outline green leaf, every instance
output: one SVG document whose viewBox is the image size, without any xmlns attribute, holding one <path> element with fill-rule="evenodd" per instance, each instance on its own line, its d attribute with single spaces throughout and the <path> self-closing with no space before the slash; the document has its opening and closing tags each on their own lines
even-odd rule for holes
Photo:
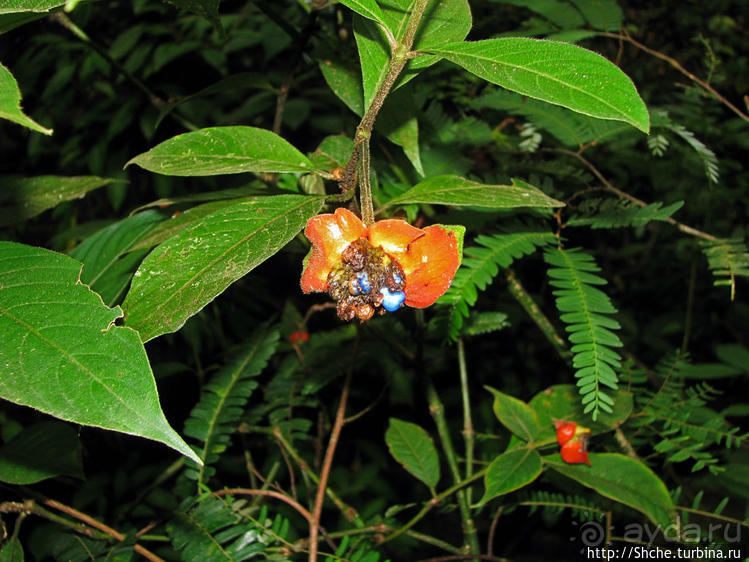
<svg viewBox="0 0 749 562">
<path fill-rule="evenodd" d="M 561 106 L 597 118 L 624 121 L 648 134 L 650 126 L 648 111 L 631 80 L 615 65 L 596 53 L 568 43 L 524 38 L 502 38 L 470 42 L 450 43 L 426 49 L 430 53 L 438 54 L 482 78 L 515 92 Z"/>
<path fill-rule="evenodd" d="M 0 177 L 0 183 L 3 187 L 0 197 L 0 226 L 6 226 L 22 222 L 60 204 L 65 201 L 83 197 L 88 192 L 116 181 L 112 179 L 102 178 L 95 176 L 83 176 L 69 177 L 49 175 L 36 177 L 4 176 Z"/>
<path fill-rule="evenodd" d="M 24 552 L 22 544 L 16 536 L 11 536 L 5 544 L 0 549 L 0 562 L 24 562 Z"/>
<path fill-rule="evenodd" d="M 384 18 L 383 14 L 375 0 L 339 0 L 339 2 L 364 17 L 384 25 Z"/>
<path fill-rule="evenodd" d="M 72 476 L 80 479 L 84 478 L 82 466 L 81 447 L 76 429 L 67 424 L 56 421 L 44 421 L 26 428 L 0 448 L 0 480 L 12 484 L 27 485 L 60 475 Z"/>
<path fill-rule="evenodd" d="M 569 0 L 576 6 L 593 28 L 608 31 L 616 31 L 622 24 L 623 12 L 616 0 Z"/>
<path fill-rule="evenodd" d="M 120 308 L 110 309 L 103 305 L 99 296 L 79 281 L 82 264 L 66 256 L 43 249 L 10 242 L 0 242 L 0 349 L 0 397 L 15 403 L 31 407 L 67 421 L 118 431 L 159 441 L 195 460 L 200 461 L 190 448 L 169 425 L 160 408 L 156 386 L 145 351 L 136 331 L 113 325 L 122 315 Z"/>
<path fill-rule="evenodd" d="M 0 14 L 23 12 L 46 12 L 50 10 L 64 5 L 66 0 L 5 0 L 1 6 L 0 4 Z"/>
<path fill-rule="evenodd" d="M 204 176 L 253 172 L 305 172 L 314 171 L 310 160 L 285 140 L 271 131 L 248 126 L 228 126 L 207 128 L 179 135 L 161 143 L 150 150 L 131 159 L 126 165 L 136 164 L 149 171 L 165 175 L 182 176 Z"/>
<path fill-rule="evenodd" d="M 441 44 L 447 41 L 459 41 L 465 38 L 472 25 L 470 9 L 467 0 L 435 0 L 428 4 L 414 40 L 413 50 L 426 51 L 428 47 Z M 368 108 L 377 90 L 387 74 L 390 61 L 390 46 L 384 31 L 370 20 L 354 17 L 354 31 L 360 58 L 364 91 L 364 109 Z M 402 39 L 413 2 L 409 0 L 384 0 L 380 2 L 385 23 L 397 41 Z M 440 57 L 430 56 L 420 56 L 409 61 L 396 84 L 396 88 L 404 84 L 414 77 L 420 70 L 437 62 Z"/>
<path fill-rule="evenodd" d="M 81 281 L 100 294 L 105 304 L 112 306 L 124 292 L 136 267 L 145 256 L 145 252 L 131 252 L 133 244 L 163 220 L 161 213 L 152 210 L 140 213 L 108 226 L 85 240 L 71 252 L 70 256 L 84 264 Z"/>
<path fill-rule="evenodd" d="M 440 477 L 440 469 L 437 451 L 431 438 L 423 428 L 415 424 L 390 417 L 389 426 L 385 435 L 385 439 L 391 454 L 408 472 L 431 488 L 435 487 Z"/>
<path fill-rule="evenodd" d="M 526 441 L 531 442 L 536 439 L 540 431 L 540 426 L 537 414 L 529 405 L 522 401 L 509 395 L 503 393 L 493 388 L 486 386 L 485 388 L 491 392 L 494 396 L 493 410 L 498 420 L 516 436 Z"/>
<path fill-rule="evenodd" d="M 336 168 L 345 166 L 352 152 L 354 144 L 352 139 L 343 135 L 333 135 L 325 138 L 310 156 L 311 160 L 317 169 L 332 170 Z"/>
<path fill-rule="evenodd" d="M 414 97 L 411 88 L 403 88 L 389 95 L 376 121 L 375 129 L 386 136 L 390 141 L 402 147 L 406 156 L 420 175 L 425 176 L 419 152 L 419 129 L 416 115 L 418 110 L 413 101 Z"/>
<path fill-rule="evenodd" d="M 139 237 L 129 251 L 133 251 L 153 248 L 168 239 L 177 234 L 184 229 L 194 224 L 214 212 L 237 203 L 241 200 L 239 198 L 221 200 L 213 201 L 190 208 L 163 221 Z"/>
<path fill-rule="evenodd" d="M 539 454 L 533 449 L 522 448 L 506 452 L 497 457 L 489 466 L 484 478 L 485 492 L 479 504 L 483 504 L 496 497 L 516 490 L 531 483 L 542 473 L 542 460 Z"/>
<path fill-rule="evenodd" d="M 631 507 L 643 513 L 655 523 L 665 528 L 672 524 L 675 518 L 675 510 L 673 502 L 664 483 L 652 470 L 637 460 L 620 454 L 609 453 L 589 454 L 591 466 L 565 463 L 558 454 L 544 457 L 544 463 L 561 474 L 568 477 L 608 498 Z"/>
<path fill-rule="evenodd" d="M 37 132 L 49 135 L 53 133 L 52 129 L 45 128 L 23 113 L 20 106 L 21 102 L 21 94 L 17 83 L 14 77 L 6 67 L 0 64 L 0 118 L 9 120 L 31 129 Z"/>
<path fill-rule="evenodd" d="M 487 185 L 457 176 L 446 175 L 430 178 L 418 184 L 399 196 L 387 202 L 386 206 L 410 204 L 414 203 L 425 204 L 440 204 L 458 206 L 472 206 L 498 209 L 522 207 L 561 207 L 563 203 L 549 197 L 533 186 L 521 180 L 512 178 L 513 185 Z"/>
<path fill-rule="evenodd" d="M 542 442 L 556 442 L 556 431 L 554 425 L 554 420 L 572 421 L 584 426 L 588 426 L 594 434 L 610 431 L 623 423 L 632 414 L 633 404 L 633 398 L 632 393 L 622 390 L 615 391 L 610 393 L 614 403 L 611 414 L 601 410 L 596 421 L 591 421 L 589 416 L 583 412 L 583 408 L 576 387 L 570 384 L 559 384 L 550 387 L 540 392 L 530 400 L 529 405 L 537 414 L 541 429 L 537 439 Z"/>
<path fill-rule="evenodd" d="M 362 82 L 361 78 L 358 72 L 341 62 L 329 59 L 326 59 L 319 62 L 320 69 L 327 84 L 339 99 L 341 99 L 348 108 L 361 117 L 364 113 L 364 97 Z"/>
<path fill-rule="evenodd" d="M 213 300 L 229 286 L 278 251 L 303 229 L 307 221 L 321 210 L 324 200 L 320 197 L 293 195 L 250 198 L 215 211 L 167 240 L 151 252 L 136 272 L 129 292 L 123 304 L 126 313 L 125 324 L 139 331 L 144 342 L 166 333 L 176 331 L 192 316 Z"/>
</svg>

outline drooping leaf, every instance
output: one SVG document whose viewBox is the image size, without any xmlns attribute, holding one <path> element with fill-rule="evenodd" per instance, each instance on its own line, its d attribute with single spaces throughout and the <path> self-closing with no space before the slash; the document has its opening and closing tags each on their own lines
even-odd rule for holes
<svg viewBox="0 0 749 562">
<path fill-rule="evenodd" d="M 375 124 L 375 129 L 383 134 L 392 142 L 402 147 L 406 156 L 420 175 L 425 176 L 419 152 L 419 130 L 417 116 L 417 109 L 413 100 L 413 93 L 409 87 L 397 90 L 389 95 L 381 111 Z"/>
<path fill-rule="evenodd" d="M 643 513 L 653 522 L 665 529 L 674 522 L 675 516 L 674 504 L 665 485 L 653 471 L 641 462 L 630 457 L 613 453 L 589 453 L 590 466 L 579 464 L 567 464 L 557 455 L 544 457 L 544 463 L 551 468 L 608 498 L 631 507 Z"/>
<path fill-rule="evenodd" d="M 43 421 L 26 428 L 0 448 L 0 480 L 12 484 L 27 485 L 60 475 L 71 476 L 83 480 L 82 457 L 81 445 L 76 431 L 71 425 L 56 421 Z"/>
<path fill-rule="evenodd" d="M 499 421 L 516 436 L 528 442 L 534 441 L 541 430 L 537 414 L 528 404 L 512 396 L 503 393 L 493 388 L 487 386 L 486 388 L 494 395 L 494 400 L 493 409 L 496 416 Z"/>
<path fill-rule="evenodd" d="M 123 304 L 126 313 L 125 324 L 139 331 L 144 342 L 163 334 L 178 330 L 187 319 L 208 304 L 231 284 L 278 251 L 304 228 L 307 221 L 321 210 L 323 198 L 314 196 L 280 195 L 276 196 L 250 198 L 215 211 L 161 244 L 148 255 L 135 274 L 130 290 Z"/>
<path fill-rule="evenodd" d="M 388 430 L 385 435 L 385 439 L 392 455 L 408 472 L 431 488 L 435 487 L 440 477 L 440 471 L 438 455 L 432 439 L 424 429 L 415 424 L 394 418 L 390 418 Z"/>
<path fill-rule="evenodd" d="M 84 265 L 80 280 L 101 295 L 103 301 L 110 306 L 115 304 L 124 291 L 136 267 L 145 256 L 145 252 L 132 252 L 134 243 L 164 219 L 158 211 L 150 210 L 132 216 L 108 226 L 85 240 L 69 254 Z"/>
<path fill-rule="evenodd" d="M 485 492 L 479 503 L 482 504 L 496 497 L 516 490 L 532 482 L 541 474 L 542 466 L 542 459 L 535 449 L 522 448 L 508 451 L 495 458 L 489 466 L 484 478 Z"/>
<path fill-rule="evenodd" d="M 501 38 L 469 42 L 451 43 L 424 49 L 428 52 L 438 54 L 482 78 L 488 81 L 524 95 L 562 106 L 593 117 L 623 121 L 647 133 L 650 127 L 648 111 L 631 80 L 615 65 L 596 53 L 568 43 L 524 38 Z"/>
<path fill-rule="evenodd" d="M 128 328 L 115 326 L 114 322 L 122 316 L 120 308 L 106 308 L 98 295 L 79 282 L 82 264 L 66 256 L 43 249 L 10 242 L 0 242 L 0 349 L 0 397 L 15 403 L 31 407 L 65 420 L 126 433 L 159 441 L 197 461 L 196 455 L 169 425 L 160 407 L 155 383 L 144 348 L 136 332 Z"/>
<path fill-rule="evenodd" d="M 364 97 L 362 83 L 359 73 L 349 66 L 337 60 L 330 59 L 326 59 L 319 62 L 320 69 L 326 82 L 331 89 L 347 107 L 357 115 L 362 116 L 364 112 Z"/>
<path fill-rule="evenodd" d="M 472 206 L 499 209 L 522 207 L 561 207 L 563 203 L 550 197 L 526 182 L 512 178 L 513 185 L 488 185 L 456 176 L 445 175 L 430 178 L 418 184 L 401 195 L 387 202 L 388 206 L 416 203 L 425 204 L 441 204 L 457 206 Z"/>
<path fill-rule="evenodd" d="M 40 133 L 51 135 L 53 130 L 42 126 L 25 114 L 21 109 L 21 94 L 17 83 L 14 77 L 6 67 L 0 64 L 0 119 L 6 119 L 14 122 Z"/>
<path fill-rule="evenodd" d="M 182 134 L 165 141 L 150 150 L 131 159 L 125 166 L 135 164 L 151 172 L 167 175 L 180 176 L 204 176 L 253 172 L 314 172 L 312 164 L 303 154 L 281 137 L 268 130 L 244 126 L 228 126 L 207 128 Z"/>
<path fill-rule="evenodd" d="M 3 188 L 0 192 L 0 227 L 22 222 L 66 201 L 82 197 L 91 191 L 118 180 L 89 176 L 68 177 L 49 175 L 32 177 L 10 176 L 0 177 L 0 182 Z"/>
</svg>

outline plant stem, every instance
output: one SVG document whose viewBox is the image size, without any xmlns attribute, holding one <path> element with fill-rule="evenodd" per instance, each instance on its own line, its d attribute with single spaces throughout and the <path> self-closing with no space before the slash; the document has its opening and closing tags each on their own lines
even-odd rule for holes
<svg viewBox="0 0 749 562">
<path fill-rule="evenodd" d="M 362 217 L 362 222 L 366 227 L 374 223 L 374 215 L 373 202 L 371 188 L 370 161 L 370 157 L 369 138 L 365 138 L 362 142 L 361 147 L 361 170 L 359 178 L 360 194 L 360 205 Z"/>
<path fill-rule="evenodd" d="M 369 141 L 376 118 L 384 102 L 410 58 L 415 35 L 429 0 L 416 0 L 410 15 L 402 38 L 394 42 L 388 66 L 387 72 L 364 114 L 357 128 L 354 138 L 354 146 L 350 157 L 343 169 L 342 178 L 339 182 L 340 190 L 345 193 L 353 190 L 356 184 L 357 168 L 361 159 L 361 165 L 358 176 L 361 189 L 369 189 Z M 370 219 L 370 223 L 363 219 L 365 225 L 373 223 L 374 213 L 372 205 L 371 194 L 361 197 L 363 217 Z"/>
<path fill-rule="evenodd" d="M 453 478 L 456 484 L 460 483 L 461 479 L 455 452 L 449 432 L 444 411 L 444 407 L 431 381 L 429 381 L 427 389 L 430 411 L 437 427 L 439 436 L 442 443 Z M 471 516 L 467 491 L 461 489 L 457 494 L 457 499 L 463 525 L 465 537 L 471 553 L 476 554 L 480 552 L 476 528 Z M 469 476 L 466 480 L 470 480 Z"/>
<path fill-rule="evenodd" d="M 466 461 L 465 474 L 465 478 L 470 478 L 473 473 L 473 459 L 474 453 L 475 433 L 472 422 L 470 399 L 468 383 L 468 378 L 465 354 L 464 341 L 460 337 L 457 342 L 458 359 L 464 420 L 463 434 L 465 443 L 465 457 Z M 469 488 L 466 492 L 467 501 L 469 505 L 472 503 L 472 490 Z"/>
<path fill-rule="evenodd" d="M 549 320 L 530 296 L 516 276 L 512 268 L 505 271 L 505 277 L 508 283 L 509 292 L 513 296 L 529 315 L 534 322 L 550 342 L 557 353 L 565 362 L 569 360 L 571 356 L 564 340 L 557 332 Z"/>
</svg>

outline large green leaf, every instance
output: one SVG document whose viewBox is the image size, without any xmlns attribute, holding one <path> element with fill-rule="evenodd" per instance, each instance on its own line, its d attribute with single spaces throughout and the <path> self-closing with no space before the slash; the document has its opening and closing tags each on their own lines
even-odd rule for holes
<svg viewBox="0 0 749 562">
<path fill-rule="evenodd" d="M 145 251 L 133 252 L 133 244 L 163 220 L 163 215 L 157 211 L 149 210 L 132 216 L 104 228 L 85 240 L 69 254 L 85 265 L 80 279 L 101 295 L 103 301 L 110 306 L 116 303 L 125 290 L 136 267 L 145 256 Z"/>
<path fill-rule="evenodd" d="M 493 408 L 495 414 L 499 421 L 515 435 L 524 440 L 530 442 L 535 440 L 540 431 L 539 421 L 536 412 L 524 402 L 518 399 L 487 386 L 486 388 L 493 394 L 495 398 Z"/>
<path fill-rule="evenodd" d="M 118 180 L 89 176 L 68 177 L 48 175 L 35 177 L 7 176 L 0 177 L 0 184 L 3 188 L 0 192 L 0 226 L 5 226 L 22 222 L 47 210 L 56 206 L 62 202 L 82 197 L 90 191 Z"/>
<path fill-rule="evenodd" d="M 361 117 L 364 112 L 364 103 L 362 82 L 359 73 L 343 62 L 333 59 L 326 59 L 319 62 L 319 66 L 325 80 L 330 88 L 344 103 L 353 112 Z"/>
<path fill-rule="evenodd" d="M 81 447 L 76 429 L 68 424 L 57 421 L 44 421 L 24 429 L 0 449 L 0 480 L 9 483 L 27 485 L 60 475 L 70 476 L 83 479 L 84 477 L 82 466 Z"/>
<path fill-rule="evenodd" d="M 568 43 L 524 38 L 501 38 L 470 42 L 457 42 L 424 49 L 428 52 L 438 54 L 482 78 L 488 81 L 524 95 L 562 106 L 593 117 L 623 121 L 647 133 L 650 127 L 648 111 L 631 80 L 615 65 L 596 53 Z"/>
<path fill-rule="evenodd" d="M 243 126 L 230 126 L 207 128 L 179 135 L 161 143 L 150 150 L 131 159 L 126 165 L 135 164 L 151 172 L 167 175 L 180 176 L 203 176 L 252 172 L 305 172 L 313 171 L 312 163 L 299 151 L 285 140 L 273 132 L 259 128 Z"/>
<path fill-rule="evenodd" d="M 0 242 L 0 354 L 0 397 L 15 403 L 31 407 L 68 421 L 127 433 L 159 441 L 199 462 L 193 451 L 168 424 L 160 407 L 156 386 L 144 348 L 137 333 L 130 328 L 115 326 L 115 321 L 122 316 L 120 308 L 107 309 L 99 296 L 79 281 L 82 264 L 71 258 L 43 249 L 10 242 Z"/>
<path fill-rule="evenodd" d="M 418 184 L 399 196 L 387 202 L 386 206 L 400 205 L 416 203 L 425 204 L 440 204 L 456 206 L 472 206 L 498 209 L 520 207 L 561 207 L 563 203 L 545 195 L 542 191 L 521 180 L 513 179 L 513 185 L 487 185 L 457 176 L 448 175 L 430 178 Z"/>
<path fill-rule="evenodd" d="M 665 528 L 673 523 L 675 516 L 674 504 L 665 485 L 655 473 L 640 461 L 620 454 L 608 453 L 595 454 L 591 453 L 589 457 L 591 465 L 565 463 L 558 455 L 544 457 L 544 462 L 551 468 L 608 498 L 631 507 L 645 514 L 655 523 Z"/>
<path fill-rule="evenodd" d="M 434 0 L 427 6 L 414 41 L 413 50 L 424 51 L 430 47 L 450 41 L 459 41 L 465 38 L 472 25 L 470 8 L 466 0 Z M 386 36 L 381 27 L 370 20 L 359 17 L 354 17 L 354 30 L 360 57 L 364 90 L 365 108 L 368 108 L 377 90 L 388 72 L 390 49 Z M 380 2 L 386 25 L 397 40 L 402 40 L 413 1 L 409 0 L 384 0 Z M 402 85 L 415 76 L 418 71 L 437 62 L 440 57 L 430 56 L 422 56 L 410 60 L 400 77 L 398 85 Z"/>
<path fill-rule="evenodd" d="M 489 466 L 484 478 L 485 486 L 485 492 L 480 502 L 482 504 L 500 495 L 514 491 L 532 482 L 540 475 L 542 468 L 542 459 L 535 449 L 520 448 L 506 452 L 497 457 Z"/>
<path fill-rule="evenodd" d="M 293 195 L 250 198 L 213 212 L 164 242 L 151 252 L 136 272 L 129 292 L 123 304 L 126 313 L 125 324 L 139 331 L 144 342 L 163 334 L 175 331 L 181 327 L 187 319 L 208 304 L 231 284 L 278 251 L 304 228 L 307 221 L 321 210 L 324 201 L 321 197 Z"/>
<path fill-rule="evenodd" d="M 53 133 L 52 129 L 45 128 L 23 113 L 20 106 L 21 102 L 21 94 L 17 83 L 14 77 L 6 67 L 0 64 L 0 118 L 9 120 L 41 133 L 49 135 Z"/>
<path fill-rule="evenodd" d="M 414 101 L 414 93 L 410 87 L 406 87 L 391 93 L 388 97 L 379 115 L 375 125 L 375 129 L 386 136 L 390 141 L 402 147 L 406 156 L 420 175 L 425 176 L 419 152 L 419 130 L 417 116 L 418 110 Z"/>
<path fill-rule="evenodd" d="M 241 200 L 238 198 L 213 201 L 196 206 L 179 213 L 175 213 L 171 218 L 162 222 L 146 232 L 139 238 L 138 238 L 130 249 L 130 251 L 134 251 L 152 248 L 170 238 L 189 226 L 201 220 L 208 215 L 216 211 L 235 204 Z"/>
<path fill-rule="evenodd" d="M 46 12 L 50 10 L 64 5 L 66 0 L 4 0 L 0 6 L 0 14 L 24 12 Z"/>
<path fill-rule="evenodd" d="M 556 435 L 554 420 L 572 421 L 590 428 L 593 434 L 602 433 L 616 428 L 629 417 L 633 408 L 633 398 L 631 393 L 624 390 L 618 390 L 611 393 L 614 403 L 611 413 L 601 411 L 596 421 L 591 421 L 589 414 L 584 414 L 583 409 L 576 386 L 571 384 L 561 384 L 552 386 L 539 393 L 530 400 L 529 405 L 537 414 L 541 428 L 538 438 L 540 442 L 556 442 Z"/>
<path fill-rule="evenodd" d="M 440 469 L 437 451 L 431 438 L 423 428 L 415 424 L 390 417 L 390 423 L 385 435 L 385 440 L 392 455 L 408 472 L 431 488 L 435 487 L 440 477 Z"/>
</svg>

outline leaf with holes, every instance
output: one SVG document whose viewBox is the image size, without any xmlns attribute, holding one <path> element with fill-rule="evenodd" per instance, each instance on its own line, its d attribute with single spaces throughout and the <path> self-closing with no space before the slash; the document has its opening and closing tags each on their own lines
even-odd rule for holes
<svg viewBox="0 0 749 562">
<path fill-rule="evenodd" d="M 201 462 L 191 449 L 169 425 L 162 412 L 155 383 L 145 351 L 136 331 L 113 325 L 122 315 L 120 308 L 106 308 L 99 296 L 79 281 L 82 264 L 71 258 L 43 249 L 10 242 L 0 242 L 0 349 L 0 397 L 15 403 L 31 407 L 61 419 L 152 439 L 163 443 L 196 461 Z"/>
<path fill-rule="evenodd" d="M 303 229 L 309 219 L 320 211 L 324 200 L 318 196 L 280 195 L 274 196 L 248 198 L 209 214 L 165 241 L 151 252 L 136 271 L 130 289 L 123 304 L 126 325 L 139 331 L 144 342 L 163 334 L 178 330 L 187 319 L 199 311 L 232 284 L 278 251 Z"/>
</svg>

